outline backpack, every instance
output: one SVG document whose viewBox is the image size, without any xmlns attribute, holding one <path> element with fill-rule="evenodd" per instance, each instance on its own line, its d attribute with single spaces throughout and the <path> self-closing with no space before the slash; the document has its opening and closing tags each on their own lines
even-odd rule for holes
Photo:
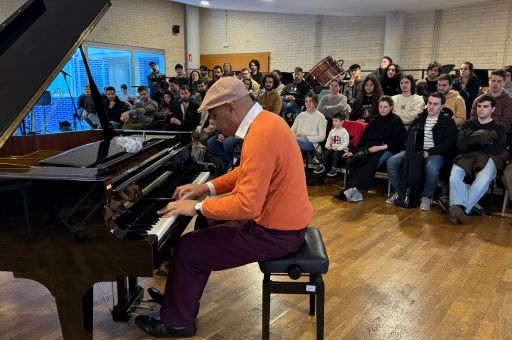
<svg viewBox="0 0 512 340">
<path fill-rule="evenodd" d="M 420 126 L 414 126 L 409 129 L 406 144 L 406 148 L 404 161 L 402 169 L 400 187 L 395 201 L 395 205 L 406 208 L 414 208 L 419 206 L 424 180 L 424 174 L 425 160 L 423 154 L 423 145 L 424 129 Z"/>
</svg>

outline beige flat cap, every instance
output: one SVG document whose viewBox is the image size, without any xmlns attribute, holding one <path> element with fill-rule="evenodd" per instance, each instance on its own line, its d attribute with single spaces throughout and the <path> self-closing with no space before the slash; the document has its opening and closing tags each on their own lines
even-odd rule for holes
<svg viewBox="0 0 512 340">
<path fill-rule="evenodd" d="M 235 77 L 223 77 L 215 82 L 207 92 L 197 112 L 202 112 L 216 107 L 222 105 L 226 103 L 235 101 L 249 94 L 249 93 L 242 81 Z"/>
</svg>

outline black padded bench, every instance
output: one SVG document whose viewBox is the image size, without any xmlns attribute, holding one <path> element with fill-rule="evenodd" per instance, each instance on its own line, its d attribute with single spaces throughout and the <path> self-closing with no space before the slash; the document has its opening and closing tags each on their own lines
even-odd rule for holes
<svg viewBox="0 0 512 340">
<path fill-rule="evenodd" d="M 262 299 L 263 301 L 262 314 L 263 318 L 262 323 L 262 336 L 265 340 L 269 339 L 270 317 L 270 298 L 272 293 L 277 294 L 306 294 L 310 295 L 310 315 L 315 315 L 315 301 L 316 303 L 317 333 L 317 339 L 323 339 L 324 327 L 324 302 L 325 290 L 322 275 L 328 271 L 329 261 L 320 231 L 317 228 L 309 227 L 306 233 L 304 245 L 299 251 L 282 258 L 267 261 L 259 263 L 260 269 L 264 274 Z M 288 275 L 291 279 L 296 280 L 303 276 L 309 276 L 309 282 L 291 282 L 275 281 L 271 280 L 271 275 L 278 276 Z"/>
</svg>

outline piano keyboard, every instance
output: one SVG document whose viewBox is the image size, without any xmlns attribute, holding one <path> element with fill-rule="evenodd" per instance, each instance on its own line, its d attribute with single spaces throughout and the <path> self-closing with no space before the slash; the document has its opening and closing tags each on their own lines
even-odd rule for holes
<svg viewBox="0 0 512 340">
<path fill-rule="evenodd" d="M 165 207 L 169 200 L 153 199 L 144 199 L 141 201 L 137 202 L 137 213 L 130 212 L 121 216 L 116 221 L 116 225 L 130 233 L 147 235 L 148 234 L 156 235 L 159 241 L 165 236 L 173 224 L 177 217 L 178 216 L 167 217 L 163 217 L 156 212 Z M 210 176 L 210 172 L 200 172 L 195 178 L 192 183 L 195 184 L 202 184 L 206 182 Z M 156 181 L 161 181 L 160 177 Z"/>
</svg>

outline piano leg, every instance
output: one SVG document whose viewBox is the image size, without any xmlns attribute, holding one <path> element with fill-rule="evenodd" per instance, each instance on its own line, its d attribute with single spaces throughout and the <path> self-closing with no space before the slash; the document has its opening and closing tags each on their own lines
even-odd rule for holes
<svg viewBox="0 0 512 340">
<path fill-rule="evenodd" d="M 62 332 L 64 340 L 93 340 L 93 297 L 92 284 L 88 286 L 80 277 L 75 279 L 68 275 L 56 275 L 50 276 L 44 274 L 14 272 L 14 277 L 24 278 L 33 280 L 42 284 L 48 289 L 55 299 L 59 317 Z"/>
<path fill-rule="evenodd" d="M 136 277 L 117 277 L 117 304 L 113 308 L 112 312 L 112 316 L 114 321 L 126 321 L 130 319 L 130 314 L 133 309 L 138 305 L 144 296 L 144 292 L 143 288 L 139 286 Z"/>
</svg>

